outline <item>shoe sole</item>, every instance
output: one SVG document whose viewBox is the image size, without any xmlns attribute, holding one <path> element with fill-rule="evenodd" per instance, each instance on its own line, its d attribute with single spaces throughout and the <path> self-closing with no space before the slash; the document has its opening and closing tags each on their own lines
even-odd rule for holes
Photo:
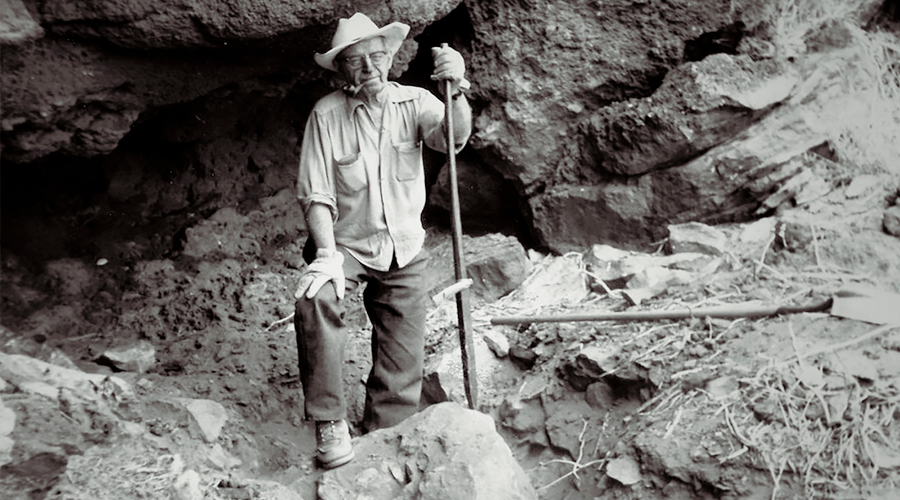
<svg viewBox="0 0 900 500">
<path fill-rule="evenodd" d="M 351 451 L 351 453 L 345 456 L 334 459 L 329 462 L 325 462 L 317 458 L 320 464 L 323 469 L 332 469 L 344 465 L 348 463 L 355 457 L 355 453 Z"/>
</svg>

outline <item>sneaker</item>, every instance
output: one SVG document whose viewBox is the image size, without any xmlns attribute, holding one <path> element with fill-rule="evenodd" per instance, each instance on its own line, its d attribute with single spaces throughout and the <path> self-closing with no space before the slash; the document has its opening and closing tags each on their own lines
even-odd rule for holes
<svg viewBox="0 0 900 500">
<path fill-rule="evenodd" d="M 316 421 L 316 427 L 317 449 L 317 458 L 323 468 L 330 469 L 346 464 L 354 458 L 354 454 L 351 442 L 351 438 L 347 423 L 343 420 L 336 421 Z"/>
</svg>

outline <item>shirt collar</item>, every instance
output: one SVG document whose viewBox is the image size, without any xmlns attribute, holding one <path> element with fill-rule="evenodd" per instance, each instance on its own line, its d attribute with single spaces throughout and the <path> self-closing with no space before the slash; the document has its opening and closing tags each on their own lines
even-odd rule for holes
<svg viewBox="0 0 900 500">
<path fill-rule="evenodd" d="M 390 102 L 395 104 L 401 102 L 407 101 L 415 98 L 415 94 L 406 87 L 392 81 L 387 83 L 386 90 L 388 94 L 388 98 Z M 358 106 L 364 105 L 364 101 L 359 98 L 351 96 L 346 93 L 343 95 L 345 95 L 347 106 L 348 117 L 352 117 L 353 113 Z"/>
</svg>

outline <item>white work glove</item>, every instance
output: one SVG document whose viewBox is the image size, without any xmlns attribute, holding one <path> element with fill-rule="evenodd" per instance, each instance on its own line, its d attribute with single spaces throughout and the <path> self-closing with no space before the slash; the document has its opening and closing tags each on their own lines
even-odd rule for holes
<svg viewBox="0 0 900 500">
<path fill-rule="evenodd" d="M 294 297 L 298 299 L 304 296 L 308 299 L 313 299 L 323 285 L 330 281 L 333 282 L 338 299 L 343 300 L 345 291 L 345 278 L 342 265 L 344 259 L 343 254 L 337 251 L 332 251 L 321 249 L 316 252 L 316 257 L 301 277 Z"/>
<path fill-rule="evenodd" d="M 430 78 L 435 81 L 448 80 L 451 82 L 451 88 L 453 96 L 463 90 L 467 90 L 469 86 L 469 82 L 465 80 L 465 63 L 461 54 L 454 49 L 448 46 L 432 47 L 432 55 L 434 63 L 434 71 Z M 443 92 L 443 85 L 440 90 Z"/>
</svg>

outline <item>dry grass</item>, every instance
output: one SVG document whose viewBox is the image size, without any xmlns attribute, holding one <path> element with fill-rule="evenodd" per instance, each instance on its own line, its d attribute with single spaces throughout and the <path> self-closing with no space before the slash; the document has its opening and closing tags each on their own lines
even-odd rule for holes
<svg viewBox="0 0 900 500">
<path fill-rule="evenodd" d="M 135 498 L 171 498 L 173 494 L 173 485 L 185 466 L 179 455 L 159 454 L 140 445 L 114 449 L 99 447 L 91 448 L 81 455 L 71 457 L 64 478 L 55 489 L 48 494 L 48 498 L 55 498 L 69 500 L 110 500 L 123 497 L 123 491 Z"/>
<path fill-rule="evenodd" d="M 847 121 L 841 134 L 833 143 L 841 163 L 857 166 L 862 172 L 884 172 L 900 174 L 900 39 L 895 34 L 884 32 L 871 33 L 852 26 L 850 32 L 853 36 L 855 45 L 860 48 L 861 60 L 858 74 L 850 80 L 850 90 L 858 94 L 866 109 L 855 115 L 864 119 Z"/>
<path fill-rule="evenodd" d="M 805 355 L 794 355 L 781 362 L 772 361 L 760 368 L 754 376 L 739 379 L 740 397 L 716 400 L 700 388 L 683 392 L 678 374 L 670 376 L 671 384 L 639 409 L 638 413 L 651 420 L 670 418 L 666 438 L 679 424 L 681 411 L 686 405 L 695 408 L 695 413 L 715 413 L 721 416 L 728 431 L 739 444 L 719 462 L 724 464 L 742 456 L 768 469 L 773 485 L 772 499 L 779 498 L 783 478 L 788 475 L 802 483 L 805 498 L 832 498 L 848 491 L 864 491 L 868 488 L 895 488 L 900 477 L 896 473 L 900 456 L 900 422 L 894 416 L 900 414 L 900 390 L 893 385 L 881 384 L 863 385 L 856 381 L 848 387 L 836 388 L 827 386 L 817 365 L 811 361 L 829 349 L 818 349 Z M 679 345 L 669 343 L 662 348 L 659 343 L 644 352 L 655 351 L 653 357 L 662 362 L 673 351 L 679 351 Z M 899 327 L 886 325 L 858 338 L 872 340 L 873 335 L 896 331 Z M 852 340 L 830 346 L 830 350 L 838 350 L 857 343 Z"/>
<path fill-rule="evenodd" d="M 897 410 L 900 397 L 893 387 L 864 387 L 858 384 L 850 388 L 836 390 L 801 379 L 802 363 L 796 362 L 789 366 L 770 365 L 755 377 L 742 380 L 744 397 L 725 408 L 724 415 L 730 430 L 741 443 L 759 456 L 770 471 L 775 485 L 774 499 L 777 493 L 779 481 L 785 471 L 802 478 L 806 498 L 827 498 L 849 489 L 859 490 L 869 486 L 881 486 L 897 477 L 883 474 L 885 466 L 896 456 L 900 456 L 896 443 L 900 441 L 900 428 L 893 416 Z M 769 421 L 759 421 L 753 405 L 765 401 L 772 410 Z M 842 392 L 849 393 L 845 408 L 839 405 L 836 413 L 832 398 L 839 398 Z"/>
</svg>

